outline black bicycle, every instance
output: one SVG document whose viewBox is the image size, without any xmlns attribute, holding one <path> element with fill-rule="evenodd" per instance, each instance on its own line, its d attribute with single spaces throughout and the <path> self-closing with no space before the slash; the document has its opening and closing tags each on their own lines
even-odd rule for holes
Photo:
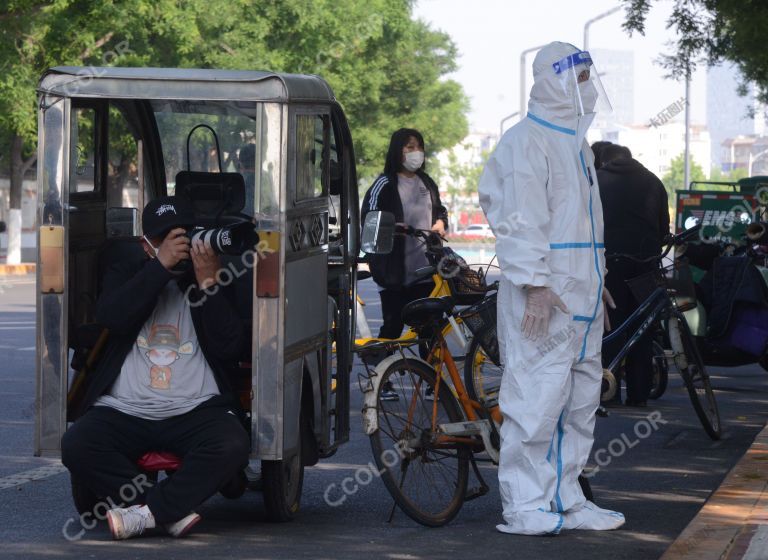
<svg viewBox="0 0 768 560">
<path fill-rule="evenodd" d="M 660 323 L 664 324 L 670 350 L 663 355 L 674 363 L 683 380 L 695 411 L 709 437 L 715 440 L 720 439 L 722 428 L 715 396 L 695 339 L 683 314 L 695 301 L 690 270 L 683 260 L 665 268 L 660 265 L 673 246 L 683 244 L 697 233 L 701 226 L 696 226 L 675 236 L 669 236 L 666 241 L 667 248 L 661 256 L 650 259 L 638 259 L 631 255 L 610 255 L 614 257 L 626 257 L 640 262 L 654 260 L 659 264 L 659 269 L 628 282 L 636 296 L 642 293 L 641 304 L 624 323 L 602 339 L 604 343 L 622 337 L 633 328 L 632 334 L 604 372 L 604 379 L 615 386 L 617 370 L 630 350 L 649 329 L 656 329 Z M 492 403 L 497 400 L 503 372 L 496 333 L 496 294 L 465 310 L 460 314 L 464 322 L 474 334 L 466 356 L 464 376 L 466 386 L 472 398 L 482 403 Z"/>
</svg>

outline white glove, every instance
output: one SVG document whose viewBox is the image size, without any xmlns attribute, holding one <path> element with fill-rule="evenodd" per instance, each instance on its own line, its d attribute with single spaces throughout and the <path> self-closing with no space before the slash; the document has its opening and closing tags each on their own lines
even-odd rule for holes
<svg viewBox="0 0 768 560">
<path fill-rule="evenodd" d="M 558 308 L 564 313 L 569 313 L 568 309 L 561 299 L 548 287 L 529 287 L 526 291 L 526 306 L 521 328 L 526 339 L 535 340 L 547 334 L 550 316 L 553 308 Z"/>
</svg>

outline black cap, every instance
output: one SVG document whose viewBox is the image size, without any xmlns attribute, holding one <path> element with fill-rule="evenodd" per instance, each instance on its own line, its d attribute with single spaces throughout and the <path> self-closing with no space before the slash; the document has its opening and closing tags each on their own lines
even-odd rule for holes
<svg viewBox="0 0 768 560">
<path fill-rule="evenodd" d="M 148 237 L 155 237 L 164 236 L 167 232 L 176 227 L 183 227 L 195 225 L 194 212 L 190 202 L 185 198 L 173 196 L 164 196 L 150 201 L 145 207 L 142 214 L 142 224 L 144 235 Z"/>
</svg>

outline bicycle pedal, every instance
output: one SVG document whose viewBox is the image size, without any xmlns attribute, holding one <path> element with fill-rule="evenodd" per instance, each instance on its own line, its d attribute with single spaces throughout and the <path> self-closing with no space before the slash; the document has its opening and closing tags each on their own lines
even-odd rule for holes
<svg viewBox="0 0 768 560">
<path fill-rule="evenodd" d="M 489 492 L 489 487 L 485 485 L 473 488 L 468 488 L 466 492 L 465 491 L 464 501 L 470 501 L 477 498 L 481 497 L 485 495 Z"/>
</svg>

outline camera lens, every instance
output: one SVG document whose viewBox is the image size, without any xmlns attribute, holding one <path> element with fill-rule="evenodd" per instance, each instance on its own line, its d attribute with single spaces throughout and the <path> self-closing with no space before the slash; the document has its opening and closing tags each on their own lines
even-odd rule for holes
<svg viewBox="0 0 768 560">
<path fill-rule="evenodd" d="M 199 238 L 206 246 L 210 246 L 216 254 L 240 255 L 249 250 L 253 250 L 260 240 L 252 222 L 241 222 L 230 226 L 208 229 L 196 228 L 187 233 L 192 243 Z"/>
</svg>

